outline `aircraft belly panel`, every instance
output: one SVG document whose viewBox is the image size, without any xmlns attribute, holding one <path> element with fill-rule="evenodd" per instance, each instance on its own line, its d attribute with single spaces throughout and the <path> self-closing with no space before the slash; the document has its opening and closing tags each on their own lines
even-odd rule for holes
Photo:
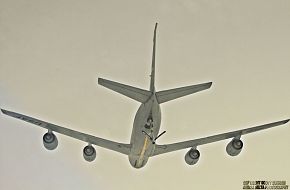
<svg viewBox="0 0 290 190">
<path fill-rule="evenodd" d="M 133 129 L 131 139 L 131 152 L 129 156 L 129 159 L 132 166 L 136 168 L 140 168 L 144 166 L 147 162 L 148 158 L 151 157 L 154 151 L 155 144 L 152 143 L 152 139 L 151 139 L 146 135 L 142 132 L 145 131 L 148 135 L 149 133 L 152 137 L 156 137 L 158 134 L 160 126 L 161 114 L 159 105 L 158 105 L 155 97 L 152 97 L 149 101 L 139 107 L 134 120 Z M 153 120 L 152 124 L 153 123 L 151 128 L 146 127 L 147 124 L 148 126 L 148 118 L 152 118 Z"/>
</svg>

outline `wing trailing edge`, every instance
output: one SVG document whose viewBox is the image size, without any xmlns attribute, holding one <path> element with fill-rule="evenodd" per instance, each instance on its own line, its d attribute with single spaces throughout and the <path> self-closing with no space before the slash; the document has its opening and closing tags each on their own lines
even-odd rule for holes
<svg viewBox="0 0 290 190">
<path fill-rule="evenodd" d="M 1 108 L 1 112 L 6 115 L 9 116 L 13 117 L 38 126 L 47 129 L 51 131 L 77 139 L 81 141 L 96 145 L 97 146 L 114 151 L 127 155 L 129 155 L 130 154 L 131 144 L 126 144 L 112 141 L 98 137 L 87 134 L 70 129 L 53 124 L 28 116 L 18 113 L 2 109 Z"/>
<path fill-rule="evenodd" d="M 287 120 L 283 120 L 275 122 L 257 126 L 243 129 L 235 131 L 219 134 L 197 139 L 180 142 L 171 144 L 160 145 L 156 145 L 155 150 L 153 154 L 153 156 L 166 153 L 175 151 L 192 147 L 196 147 L 200 145 L 211 143 L 231 138 L 239 137 L 244 135 L 247 134 L 267 129 L 278 126 L 283 125 L 289 122 L 289 119 L 285 119 Z"/>
</svg>

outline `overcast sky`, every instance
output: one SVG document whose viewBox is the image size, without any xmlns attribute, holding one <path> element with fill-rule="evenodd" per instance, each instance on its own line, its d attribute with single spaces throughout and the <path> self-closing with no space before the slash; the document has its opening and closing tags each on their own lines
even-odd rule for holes
<svg viewBox="0 0 290 190">
<path fill-rule="evenodd" d="M 213 85 L 211 89 L 161 105 L 162 117 L 161 129 L 168 132 L 157 141 L 161 144 L 192 139 L 290 118 L 290 1 L 255 0 L 233 1 L 228 0 L 212 1 L 208 0 L 112 1 L 87 0 L 81 1 L 60 0 L 44 1 L 34 0 L 28 1 L 0 0 L 0 107 L 6 109 L 25 114 L 72 129 L 120 142 L 129 143 L 134 116 L 138 108 L 139 103 L 97 85 L 97 78 L 101 77 L 146 89 L 149 88 L 149 81 L 154 23 L 158 22 L 156 62 L 156 88 L 159 90 L 212 81 Z M 145 167 L 137 170 L 131 167 L 126 156 L 97 147 L 97 159 L 90 164 L 82 158 L 82 150 L 86 143 L 65 136 L 57 135 L 60 144 L 55 151 L 46 151 L 42 144 L 42 137 L 46 130 L 0 114 L 0 189 L 20 190 L 53 189 L 121 189 L 125 190 L 140 189 L 242 189 L 243 180 L 287 180 L 290 184 L 290 128 L 289 124 L 242 137 L 244 148 L 239 157 L 229 157 L 225 151 L 227 140 L 199 147 L 201 158 L 197 165 L 187 166 L 184 159 L 187 149 L 150 158 Z"/>
</svg>

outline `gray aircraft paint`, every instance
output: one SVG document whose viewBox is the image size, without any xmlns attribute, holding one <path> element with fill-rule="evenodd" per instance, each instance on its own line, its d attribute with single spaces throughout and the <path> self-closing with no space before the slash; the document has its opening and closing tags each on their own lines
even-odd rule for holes
<svg viewBox="0 0 290 190">
<path fill-rule="evenodd" d="M 138 168 L 143 167 L 147 162 L 149 157 L 153 156 L 155 146 L 147 135 L 144 135 L 143 130 L 147 132 L 152 138 L 157 137 L 157 136 L 159 132 L 161 121 L 161 116 L 160 107 L 157 101 L 155 93 L 154 93 L 146 103 L 141 105 L 138 110 L 135 117 L 133 127 L 131 139 L 132 148 L 129 157 L 130 163 L 133 167 Z M 146 128 L 148 118 L 149 118 L 152 117 L 153 123 L 152 128 Z"/>
<path fill-rule="evenodd" d="M 94 145 L 109 149 L 123 154 L 128 155 L 130 163 L 134 168 L 141 168 L 148 162 L 149 157 L 182 149 L 191 148 L 196 148 L 197 146 L 231 138 L 236 139 L 240 139 L 242 135 L 266 129 L 287 123 L 289 119 L 257 126 L 211 136 L 197 139 L 179 142 L 171 144 L 159 145 L 155 143 L 156 137 L 158 137 L 161 121 L 160 104 L 172 100 L 210 88 L 212 83 L 206 83 L 178 88 L 156 92 L 155 89 L 155 62 L 156 40 L 156 35 L 157 23 L 154 30 L 152 63 L 150 87 L 149 91 L 103 79 L 99 78 L 98 83 L 101 85 L 124 95 L 142 103 L 139 108 L 135 116 L 130 144 L 120 143 L 101 138 L 69 129 L 28 116 L 7 110 L 1 109 L 2 113 L 7 115 L 30 123 L 44 128 L 49 130 L 47 132 L 55 132 L 72 137 L 79 140 L 86 142 L 90 145 Z M 148 119 L 152 119 L 152 121 L 148 124 Z"/>
</svg>

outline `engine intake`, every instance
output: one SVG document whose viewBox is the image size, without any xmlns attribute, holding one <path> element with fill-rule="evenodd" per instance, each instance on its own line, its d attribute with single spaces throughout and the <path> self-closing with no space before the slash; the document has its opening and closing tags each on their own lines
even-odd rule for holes
<svg viewBox="0 0 290 190">
<path fill-rule="evenodd" d="M 95 160 L 96 156 L 96 152 L 94 147 L 91 145 L 86 145 L 88 146 L 84 147 L 83 152 L 83 156 L 86 161 L 91 162 L 94 160 Z"/>
<path fill-rule="evenodd" d="M 233 156 L 237 156 L 241 151 L 243 147 L 243 142 L 239 139 L 235 139 L 235 138 L 229 143 L 228 144 L 226 148 L 226 153 L 227 151 L 228 155 Z"/>
<path fill-rule="evenodd" d="M 48 132 L 44 134 L 43 139 L 43 144 L 46 149 L 50 150 L 54 150 L 58 145 L 58 141 L 56 136 L 51 132 Z"/>
<path fill-rule="evenodd" d="M 193 148 L 192 148 L 186 153 L 185 158 L 185 162 L 189 165 L 193 165 L 197 163 L 199 159 L 200 155 L 200 153 L 197 149 Z"/>
</svg>

